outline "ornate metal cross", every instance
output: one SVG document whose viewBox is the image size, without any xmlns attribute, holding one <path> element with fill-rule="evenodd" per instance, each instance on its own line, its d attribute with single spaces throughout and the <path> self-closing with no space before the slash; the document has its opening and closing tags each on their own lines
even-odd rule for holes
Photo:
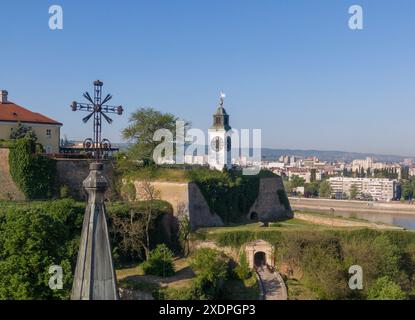
<svg viewBox="0 0 415 320">
<path fill-rule="evenodd" d="M 82 96 L 91 103 L 80 103 L 73 101 L 71 105 L 72 111 L 83 111 L 91 113 L 81 120 L 86 124 L 93 116 L 93 125 L 94 129 L 93 134 L 93 138 L 89 138 L 84 141 L 84 150 L 92 150 L 94 153 L 94 157 L 97 161 L 102 158 L 103 150 L 109 150 L 111 147 L 111 142 L 107 139 L 102 139 L 101 135 L 102 129 L 102 118 L 104 118 L 110 125 L 113 121 L 107 114 L 113 113 L 114 114 L 122 115 L 123 111 L 123 106 L 110 106 L 105 104 L 113 97 L 108 93 L 104 99 L 102 99 L 102 91 L 103 81 L 97 80 L 93 82 L 94 88 L 94 100 L 87 91 Z"/>
</svg>

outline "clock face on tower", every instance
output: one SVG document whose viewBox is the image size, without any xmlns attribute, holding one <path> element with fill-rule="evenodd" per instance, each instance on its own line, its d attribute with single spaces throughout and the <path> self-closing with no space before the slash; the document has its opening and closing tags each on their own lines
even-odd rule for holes
<svg viewBox="0 0 415 320">
<path fill-rule="evenodd" d="M 216 137 L 211 140 L 211 149 L 215 151 L 216 152 L 218 152 L 223 149 L 224 143 L 223 139 L 220 137 Z"/>
</svg>

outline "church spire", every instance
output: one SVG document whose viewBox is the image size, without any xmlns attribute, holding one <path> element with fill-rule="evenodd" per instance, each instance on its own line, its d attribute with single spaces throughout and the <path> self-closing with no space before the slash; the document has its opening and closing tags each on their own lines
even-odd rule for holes
<svg viewBox="0 0 415 320">
<path fill-rule="evenodd" d="M 230 125 L 229 124 L 229 116 L 223 106 L 224 104 L 224 100 L 226 96 L 222 91 L 220 94 L 220 98 L 219 105 L 214 115 L 213 116 L 213 124 L 212 128 L 215 129 L 223 129 L 227 131 L 231 129 Z"/>
</svg>

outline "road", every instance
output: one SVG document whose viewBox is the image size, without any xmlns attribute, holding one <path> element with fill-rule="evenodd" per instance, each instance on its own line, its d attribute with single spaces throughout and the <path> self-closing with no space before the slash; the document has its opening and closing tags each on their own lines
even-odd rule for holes
<svg viewBox="0 0 415 320">
<path fill-rule="evenodd" d="M 287 300 L 287 291 L 284 283 L 282 278 L 279 273 L 269 271 L 269 269 L 265 267 L 262 267 L 257 269 L 258 274 L 262 282 L 264 293 L 264 300 Z"/>
</svg>

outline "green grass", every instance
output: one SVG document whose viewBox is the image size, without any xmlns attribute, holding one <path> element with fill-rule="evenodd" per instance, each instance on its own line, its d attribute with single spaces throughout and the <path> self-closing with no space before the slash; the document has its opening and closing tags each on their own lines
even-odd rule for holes
<svg viewBox="0 0 415 320">
<path fill-rule="evenodd" d="M 262 227 L 259 223 L 239 224 L 232 225 L 221 227 L 202 228 L 197 231 L 197 233 L 214 234 L 243 231 L 258 232 L 288 231 L 300 231 L 305 229 L 309 230 L 311 229 L 315 230 L 320 229 L 329 229 L 331 228 L 323 225 L 319 225 L 309 222 L 298 219 L 291 219 L 289 220 L 282 221 L 275 223 L 270 223 L 268 227 Z"/>
<path fill-rule="evenodd" d="M 235 248 L 239 248 L 250 241 L 260 239 L 274 243 L 279 243 L 284 233 L 291 232 L 295 232 L 299 233 L 309 231 L 320 231 L 330 230 L 331 228 L 327 226 L 319 225 L 296 219 L 292 219 L 290 220 L 282 221 L 275 224 L 271 224 L 267 227 L 262 227 L 257 223 L 239 225 L 223 227 L 205 228 L 200 229 L 193 233 L 191 237 L 195 240 L 199 240 L 203 241 L 208 240 L 214 241 L 218 246 L 230 246 Z"/>
<path fill-rule="evenodd" d="M 239 248 L 250 241 L 261 239 L 275 244 L 279 243 L 285 234 L 297 233 L 300 234 L 319 232 L 337 234 L 344 234 L 345 236 L 350 232 L 366 229 L 376 231 L 368 225 L 366 226 L 341 226 L 341 227 L 315 223 L 293 218 L 293 219 L 271 223 L 266 227 L 261 227 L 260 223 L 238 224 L 230 225 L 223 227 L 219 227 L 203 228 L 199 229 L 191 235 L 192 240 L 206 241 L 207 240 L 213 241 L 219 246 L 230 246 L 235 248 Z M 405 233 L 407 231 L 395 230 L 390 230 L 390 232 L 401 232 Z M 347 218 L 342 218 L 345 220 L 352 220 Z"/>
<path fill-rule="evenodd" d="M 333 214 L 329 212 L 325 213 L 320 212 L 304 211 L 295 211 L 302 214 L 304 214 L 316 216 L 327 218 L 331 218 L 333 217 L 336 219 L 349 221 L 360 222 L 373 223 L 369 221 L 362 218 L 359 218 L 355 216 L 353 216 L 353 212 L 350 217 L 345 217 L 335 213 Z M 380 222 L 376 224 L 385 224 Z"/>
<path fill-rule="evenodd" d="M 160 288 L 160 287 L 157 283 L 151 282 L 140 281 L 136 281 L 132 279 L 123 279 L 119 281 L 118 282 L 118 286 L 122 288 L 147 292 L 152 294 L 152 293 Z"/>
<path fill-rule="evenodd" d="M 316 300 L 317 298 L 313 292 L 309 289 L 300 281 L 296 279 L 290 279 L 286 282 L 288 293 L 288 299 L 291 300 Z"/>
<path fill-rule="evenodd" d="M 224 299 L 235 300 L 257 300 L 259 296 L 259 288 L 255 274 L 254 272 L 251 277 L 245 280 L 231 279 L 227 280 L 224 286 L 224 290 L 223 297 Z"/>
<path fill-rule="evenodd" d="M 124 178 L 128 179 L 135 180 L 133 179 L 142 180 L 164 181 L 175 182 L 188 182 L 191 180 L 188 176 L 186 170 L 182 169 L 169 168 L 157 167 L 141 167 L 131 171 L 125 172 Z"/>
</svg>

